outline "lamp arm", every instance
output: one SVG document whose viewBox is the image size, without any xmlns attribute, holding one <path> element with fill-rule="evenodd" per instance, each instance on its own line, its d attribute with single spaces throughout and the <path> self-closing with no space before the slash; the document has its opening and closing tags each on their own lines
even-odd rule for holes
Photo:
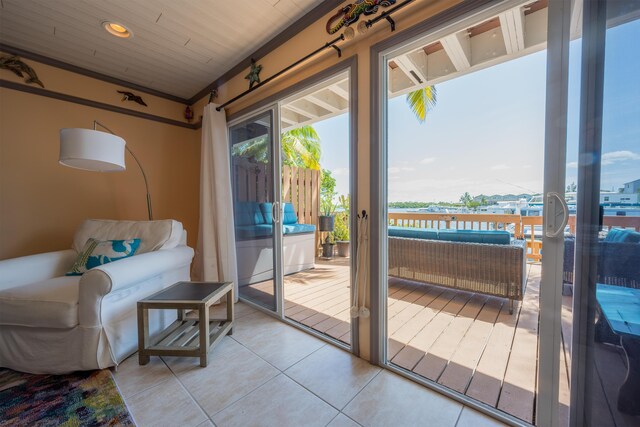
<svg viewBox="0 0 640 427">
<path fill-rule="evenodd" d="M 149 190 L 148 182 L 146 174 L 138 158 L 128 146 L 125 141 L 125 148 L 131 155 L 134 159 L 138 166 L 142 174 L 145 184 L 146 194 L 148 213 L 149 220 L 153 220 L 152 209 L 151 196 Z M 94 124 L 94 130 L 96 130 L 96 126 L 99 125 L 110 133 L 117 136 L 114 132 L 104 125 L 96 120 L 92 123 Z"/>
</svg>

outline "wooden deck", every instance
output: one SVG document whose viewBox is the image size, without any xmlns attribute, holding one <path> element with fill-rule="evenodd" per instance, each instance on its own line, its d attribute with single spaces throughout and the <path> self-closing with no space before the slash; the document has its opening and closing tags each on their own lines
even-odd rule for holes
<svg viewBox="0 0 640 427">
<path fill-rule="evenodd" d="M 464 291 L 458 291 L 411 281 L 391 278 L 388 291 L 388 359 L 393 364 L 481 401 L 529 422 L 534 422 L 538 350 L 539 290 L 541 268 L 539 264 L 527 264 L 527 286 L 523 302 L 510 315 L 508 300 Z M 285 313 L 287 317 L 327 334 L 346 343 L 350 343 L 349 326 L 349 266 L 347 261 L 336 259 L 330 262 L 318 262 L 315 269 L 290 275 L 285 278 Z M 569 400 L 570 342 L 568 337 L 571 327 L 571 297 L 565 297 L 563 316 L 563 347 L 560 397 L 561 401 L 561 417 L 567 420 Z M 251 286 L 256 296 L 273 293 L 273 283 L 269 281 Z"/>
</svg>

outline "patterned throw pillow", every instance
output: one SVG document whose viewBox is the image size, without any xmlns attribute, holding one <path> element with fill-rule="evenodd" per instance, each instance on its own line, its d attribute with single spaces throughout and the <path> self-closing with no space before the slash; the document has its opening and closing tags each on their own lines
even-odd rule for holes
<svg viewBox="0 0 640 427">
<path fill-rule="evenodd" d="M 70 276 L 81 275 L 89 269 L 121 259 L 133 256 L 139 247 L 141 239 L 117 240 L 100 241 L 90 237 L 85 244 L 83 249 L 78 255 L 70 271 L 65 275 Z"/>
</svg>

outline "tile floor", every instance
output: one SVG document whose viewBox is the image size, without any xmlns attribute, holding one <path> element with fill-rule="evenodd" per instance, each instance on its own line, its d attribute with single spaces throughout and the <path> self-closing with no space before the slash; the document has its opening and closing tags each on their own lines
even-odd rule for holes
<svg viewBox="0 0 640 427">
<path fill-rule="evenodd" d="M 388 371 L 383 370 L 336 347 L 240 303 L 236 305 L 236 323 L 232 336 L 226 337 L 211 353 L 208 368 L 200 368 L 198 358 L 153 357 L 147 366 L 139 366 L 136 354 L 123 362 L 113 375 L 137 424 L 141 426 L 322 426 L 338 427 L 361 426 L 471 426 L 478 427 L 503 425 L 471 409 Z"/>
</svg>

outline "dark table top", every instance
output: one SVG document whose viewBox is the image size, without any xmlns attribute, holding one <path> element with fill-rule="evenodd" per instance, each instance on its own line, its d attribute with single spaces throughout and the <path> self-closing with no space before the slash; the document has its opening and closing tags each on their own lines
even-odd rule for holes
<svg viewBox="0 0 640 427">
<path fill-rule="evenodd" d="M 625 335 L 633 337 L 640 337 L 640 289 L 636 289 L 597 283 L 596 297 L 602 311 L 608 323 L 614 332 L 619 335 Z"/>
<path fill-rule="evenodd" d="M 179 282 L 151 296 L 144 299 L 143 301 L 150 302 L 174 301 L 197 302 L 205 302 L 209 299 L 222 288 L 229 284 L 231 282 Z"/>
</svg>

